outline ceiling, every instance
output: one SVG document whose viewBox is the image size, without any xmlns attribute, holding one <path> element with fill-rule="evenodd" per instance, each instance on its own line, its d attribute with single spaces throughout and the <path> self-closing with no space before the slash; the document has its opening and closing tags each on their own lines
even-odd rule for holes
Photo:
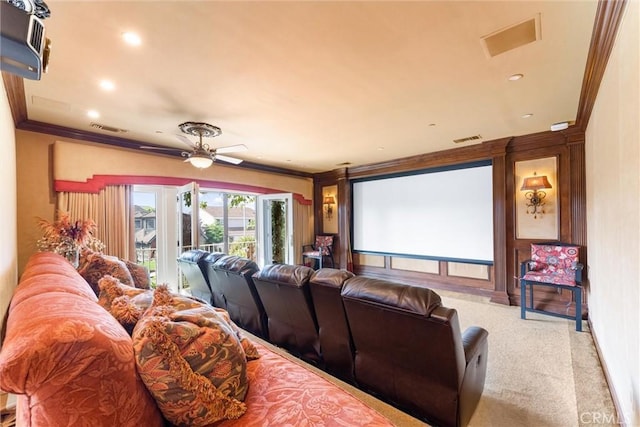
<svg viewBox="0 0 640 427">
<path fill-rule="evenodd" d="M 597 5 L 597 1 L 348 1 L 261 1 L 167 1 L 47 1 L 52 16 L 44 21 L 52 47 L 48 72 L 38 81 L 24 80 L 28 120 L 168 147 L 186 148 L 176 136 L 179 124 L 186 121 L 206 122 L 222 128 L 221 136 L 205 141 L 215 148 L 244 143 L 249 150 L 233 156 L 254 163 L 310 173 L 326 171 L 349 165 L 356 166 L 438 151 L 505 137 L 547 131 L 554 122 L 575 121 Z M 493 56 L 488 54 L 483 37 L 531 19 L 537 19 L 538 40 Z M 138 33 L 143 42 L 137 48 L 124 44 L 120 35 L 128 30 Z M 115 90 L 105 92 L 98 85 L 103 78 L 114 82 Z M 127 131 L 116 133 L 91 127 L 91 122 Z M 100 118 L 87 118 L 88 109 L 100 112 Z M 479 135 L 480 139 L 459 143 L 452 141 Z M 524 74 L 522 79 L 510 82 L 509 75 Z"/>
</svg>

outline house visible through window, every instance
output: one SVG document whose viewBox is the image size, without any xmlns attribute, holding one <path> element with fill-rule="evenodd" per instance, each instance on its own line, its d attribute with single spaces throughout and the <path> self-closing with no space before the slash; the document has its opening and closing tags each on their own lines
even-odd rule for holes
<svg viewBox="0 0 640 427">
<path fill-rule="evenodd" d="M 157 244 L 156 218 L 157 210 L 156 193 L 150 192 L 134 191 L 133 198 L 135 224 L 135 231 L 134 235 L 136 252 L 136 262 L 145 266 L 149 269 L 152 280 L 152 283 L 156 284 L 156 276 L 157 258 L 156 254 Z"/>
<path fill-rule="evenodd" d="M 178 223 L 176 200 L 179 189 L 173 187 L 153 186 L 134 186 L 135 241 L 137 262 L 148 267 L 151 273 L 153 283 L 168 283 L 170 287 L 178 289 L 178 276 L 176 259 L 182 251 L 190 248 L 180 248 L 176 246 Z M 208 189 L 201 189 L 198 196 L 199 240 L 199 248 L 208 252 L 217 252 L 244 257 L 256 261 L 256 197 L 252 195 L 227 193 Z"/>
</svg>

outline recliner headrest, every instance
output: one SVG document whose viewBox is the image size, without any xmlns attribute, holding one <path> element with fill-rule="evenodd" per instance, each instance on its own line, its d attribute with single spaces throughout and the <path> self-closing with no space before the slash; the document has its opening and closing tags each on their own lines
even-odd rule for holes
<svg viewBox="0 0 640 427">
<path fill-rule="evenodd" d="M 297 287 L 301 287 L 307 284 L 314 270 L 309 267 L 284 264 L 273 264 L 266 266 L 260 271 L 253 275 L 254 279 L 273 282 Z"/>
<path fill-rule="evenodd" d="M 369 278 L 358 276 L 347 280 L 344 285 L 341 294 L 344 299 L 355 299 L 362 300 L 383 306 L 389 307 L 428 317 L 434 309 L 442 305 L 440 296 L 428 288 L 397 283 L 379 279 Z"/>
<path fill-rule="evenodd" d="M 314 272 L 310 279 L 310 283 L 312 283 L 332 288 L 341 288 L 345 281 L 355 276 L 354 274 L 346 270 L 341 270 L 330 268 L 323 268 Z"/>
<path fill-rule="evenodd" d="M 199 263 L 203 258 L 209 254 L 209 252 L 203 250 L 195 249 L 193 250 L 185 251 L 179 256 L 178 261 L 185 262 L 195 263 Z"/>
<path fill-rule="evenodd" d="M 259 270 L 258 265 L 253 261 L 249 259 L 237 256 L 230 255 L 226 255 L 221 257 L 214 263 L 213 268 L 217 270 L 222 270 L 235 273 L 242 274 L 252 274 Z"/>
<path fill-rule="evenodd" d="M 204 262 L 208 264 L 214 264 L 219 259 L 224 256 L 225 256 L 225 254 L 220 252 L 212 252 L 203 259 L 203 263 Z"/>
</svg>

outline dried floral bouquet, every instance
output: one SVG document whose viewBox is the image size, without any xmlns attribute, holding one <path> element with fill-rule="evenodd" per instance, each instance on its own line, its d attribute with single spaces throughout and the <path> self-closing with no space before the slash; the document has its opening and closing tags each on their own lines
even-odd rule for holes
<svg viewBox="0 0 640 427">
<path fill-rule="evenodd" d="M 94 236 L 97 227 L 94 221 L 90 219 L 79 220 L 72 222 L 68 212 L 58 212 L 58 220 L 51 222 L 38 217 L 38 224 L 43 232 L 43 237 L 37 241 L 37 246 L 40 251 L 48 251 L 58 253 L 62 255 L 67 255 L 71 252 L 76 252 L 82 248 L 88 248 L 94 251 L 101 252 L 104 248 L 104 244 Z"/>
</svg>

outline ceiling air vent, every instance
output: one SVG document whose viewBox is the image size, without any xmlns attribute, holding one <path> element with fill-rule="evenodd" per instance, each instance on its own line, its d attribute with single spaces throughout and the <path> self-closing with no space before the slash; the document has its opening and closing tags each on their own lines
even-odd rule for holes
<svg viewBox="0 0 640 427">
<path fill-rule="evenodd" d="M 518 48 L 527 44 L 541 39 L 540 24 L 540 13 L 534 17 L 519 23 L 497 31 L 482 38 L 483 45 L 487 54 L 490 58 L 513 49 Z"/>
<path fill-rule="evenodd" d="M 475 135 L 473 136 L 467 137 L 454 140 L 452 141 L 455 143 L 463 143 L 465 142 L 474 141 L 482 139 L 482 136 L 480 135 Z"/>
<path fill-rule="evenodd" d="M 101 130 L 116 133 L 123 133 L 127 132 L 127 130 L 113 127 L 100 124 L 92 122 L 91 124 L 90 122 L 90 127 Z"/>
</svg>

